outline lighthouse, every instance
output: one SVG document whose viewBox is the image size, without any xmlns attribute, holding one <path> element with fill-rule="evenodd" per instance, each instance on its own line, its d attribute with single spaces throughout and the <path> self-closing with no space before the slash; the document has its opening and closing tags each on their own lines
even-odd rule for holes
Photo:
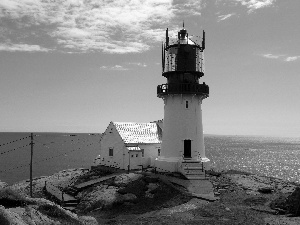
<svg viewBox="0 0 300 225">
<path fill-rule="evenodd" d="M 204 60 L 205 38 L 204 30 L 201 41 L 192 40 L 183 26 L 174 41 L 170 41 L 167 28 L 166 33 L 166 39 L 162 47 L 162 74 L 167 80 L 167 84 L 158 85 L 157 90 L 157 96 L 163 99 L 164 105 L 163 135 L 160 155 L 155 161 L 155 166 L 158 171 L 165 172 L 180 172 L 189 179 L 202 179 L 206 169 L 209 169 L 210 161 L 205 155 L 205 151 L 202 120 L 202 108 L 201 110 L 202 101 L 209 96 L 209 86 L 204 83 L 200 83 L 200 78 L 204 76 Z"/>
</svg>

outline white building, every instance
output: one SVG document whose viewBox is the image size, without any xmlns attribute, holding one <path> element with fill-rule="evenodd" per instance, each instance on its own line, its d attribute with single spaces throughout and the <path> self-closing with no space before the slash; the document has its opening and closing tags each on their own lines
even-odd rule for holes
<svg viewBox="0 0 300 225">
<path fill-rule="evenodd" d="M 174 43 L 169 43 L 168 30 L 166 32 L 166 41 L 163 47 L 162 55 L 163 67 L 162 75 L 167 79 L 167 83 L 157 86 L 157 93 L 158 97 L 163 99 L 164 103 L 164 117 L 162 147 L 161 154 L 155 162 L 155 166 L 158 171 L 169 172 L 180 172 L 185 175 L 188 179 L 203 179 L 204 170 L 209 169 L 209 160 L 205 155 L 205 151 L 202 121 L 202 111 L 201 106 L 203 99 L 207 98 L 209 94 L 209 87 L 204 82 L 200 85 L 199 80 L 204 75 L 203 62 L 203 52 L 205 48 L 205 34 L 203 30 L 203 40 L 201 45 L 189 39 L 187 30 L 183 29 L 178 32 L 178 38 Z"/>
<path fill-rule="evenodd" d="M 120 122 L 110 122 L 110 123 L 100 139 L 100 154 L 97 158 L 95 162 L 96 165 L 103 165 L 121 169 L 128 169 L 129 165 L 131 169 L 140 169 L 142 164 L 144 168 L 145 167 L 153 165 L 156 158 L 160 155 L 161 145 L 162 132 L 161 125 L 161 120 L 156 122 L 148 123 Z"/>
<path fill-rule="evenodd" d="M 205 33 L 203 30 L 203 39 L 201 45 L 190 39 L 186 30 L 182 29 L 178 34 L 178 39 L 171 44 L 168 35 L 168 29 L 166 32 L 166 42 L 163 46 L 162 53 L 163 68 L 162 75 L 167 79 L 167 83 L 157 86 L 157 96 L 163 99 L 164 103 L 164 119 L 162 128 L 162 121 L 158 121 L 151 123 L 127 123 L 111 122 L 105 132 L 101 139 L 101 152 L 97 162 L 98 164 L 123 169 L 135 169 L 151 165 L 156 167 L 157 171 L 166 172 L 180 172 L 189 179 L 201 179 L 205 178 L 205 170 L 210 169 L 210 161 L 205 155 L 205 151 L 202 120 L 202 101 L 209 96 L 209 87 L 204 82 L 200 85 L 199 80 L 204 74 L 204 63 L 203 52 L 205 48 Z"/>
</svg>

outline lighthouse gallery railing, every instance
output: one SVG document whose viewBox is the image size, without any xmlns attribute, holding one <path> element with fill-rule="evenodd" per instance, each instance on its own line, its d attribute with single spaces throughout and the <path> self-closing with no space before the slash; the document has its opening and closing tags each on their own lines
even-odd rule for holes
<svg viewBox="0 0 300 225">
<path fill-rule="evenodd" d="M 205 84 L 186 83 L 183 83 L 179 84 L 166 84 L 158 85 L 157 88 L 157 94 L 158 96 L 172 94 L 189 94 L 204 95 L 208 96 L 209 94 L 209 86 Z"/>
</svg>

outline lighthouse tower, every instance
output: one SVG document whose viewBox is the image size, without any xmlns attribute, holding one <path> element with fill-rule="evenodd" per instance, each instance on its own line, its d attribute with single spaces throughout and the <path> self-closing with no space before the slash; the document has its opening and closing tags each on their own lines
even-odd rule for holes
<svg viewBox="0 0 300 225">
<path fill-rule="evenodd" d="M 164 103 L 164 111 L 163 132 L 161 152 L 160 156 L 156 159 L 155 164 L 158 171 L 173 172 L 180 172 L 189 179 L 202 179 L 205 170 L 209 169 L 209 160 L 205 155 L 205 151 L 202 121 L 202 113 L 201 106 L 203 99 L 207 98 L 209 94 L 209 87 L 204 82 L 200 85 L 199 80 L 204 74 L 204 63 L 203 52 L 205 48 L 205 34 L 204 30 L 201 45 L 189 38 L 188 33 L 184 28 L 178 32 L 178 36 L 176 41 L 171 44 L 168 34 L 168 28 L 166 31 L 166 40 L 162 48 L 162 74 L 167 80 L 167 84 L 158 85 L 157 90 L 158 97 L 163 99 Z"/>
</svg>

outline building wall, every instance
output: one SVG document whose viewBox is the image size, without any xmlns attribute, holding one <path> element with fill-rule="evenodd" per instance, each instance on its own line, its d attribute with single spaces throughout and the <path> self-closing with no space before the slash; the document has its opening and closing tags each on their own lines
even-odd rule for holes
<svg viewBox="0 0 300 225">
<path fill-rule="evenodd" d="M 161 152 L 161 145 L 160 143 L 158 144 L 139 144 L 140 149 L 144 149 L 144 158 L 143 156 L 141 162 L 144 167 L 150 166 L 154 166 L 154 162 L 155 160 L 158 156 L 158 150 L 159 148 Z"/>
<path fill-rule="evenodd" d="M 127 169 L 128 163 L 128 151 L 126 147 L 124 142 L 120 136 L 112 122 L 111 122 L 104 133 L 100 141 L 100 158 L 101 156 L 100 164 L 103 165 L 116 167 L 122 169 Z M 109 156 L 109 148 L 113 148 L 113 156 Z"/>
<path fill-rule="evenodd" d="M 163 130 L 162 153 L 163 157 L 177 158 L 179 159 L 183 157 L 184 149 L 184 139 L 191 140 L 191 154 L 193 159 L 197 159 L 199 157 L 205 158 L 205 153 L 203 133 L 202 120 L 202 113 L 201 108 L 202 98 L 201 96 L 183 95 L 175 95 L 171 96 L 166 96 L 164 99 L 164 117 Z M 186 101 L 188 101 L 188 108 L 186 108 Z"/>
<path fill-rule="evenodd" d="M 158 149 L 161 149 L 161 144 L 140 144 L 132 143 L 128 145 L 134 146 L 138 146 L 142 149 L 144 149 L 144 157 L 142 157 L 142 151 L 130 151 L 130 161 L 129 158 L 129 151 L 114 125 L 112 122 L 111 122 L 104 133 L 100 141 L 100 159 L 97 159 L 95 164 L 110 166 L 122 169 L 127 169 L 130 162 L 130 169 L 138 169 L 142 167 L 137 165 L 142 165 L 146 167 L 154 164 L 154 160 L 158 157 Z M 109 149 L 113 147 L 113 156 L 109 156 Z"/>
</svg>

